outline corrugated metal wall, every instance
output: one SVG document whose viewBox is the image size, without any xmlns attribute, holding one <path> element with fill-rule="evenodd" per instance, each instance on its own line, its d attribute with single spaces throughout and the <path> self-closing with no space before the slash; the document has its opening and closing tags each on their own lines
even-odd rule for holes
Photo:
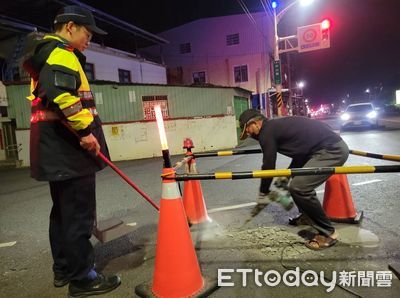
<svg viewBox="0 0 400 298">
<path fill-rule="evenodd" d="M 30 127 L 30 101 L 26 98 L 30 93 L 29 89 L 29 85 L 9 85 L 6 86 L 8 101 L 8 117 L 12 119 L 16 119 L 16 124 L 18 129 L 25 129 Z"/>
<path fill-rule="evenodd" d="M 168 98 L 169 118 L 207 116 L 234 113 L 233 100 L 234 96 L 248 97 L 250 94 L 243 90 L 235 88 L 219 88 L 167 86 L 153 85 L 135 85 L 101 84 L 92 83 L 91 86 L 96 99 L 97 108 L 103 122 L 120 122 L 144 120 L 144 115 L 142 105 L 142 96 L 159 95 L 166 95 Z M 9 101 L 9 117 L 17 119 L 17 129 L 24 129 L 29 128 L 29 121 L 30 111 L 29 102 L 26 98 L 29 93 L 29 85 L 10 85 L 6 87 Z"/>
</svg>

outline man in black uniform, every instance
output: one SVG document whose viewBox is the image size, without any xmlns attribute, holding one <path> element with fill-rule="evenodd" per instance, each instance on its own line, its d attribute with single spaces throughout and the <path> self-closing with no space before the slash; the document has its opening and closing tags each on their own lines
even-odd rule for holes
<svg viewBox="0 0 400 298">
<path fill-rule="evenodd" d="M 92 13 L 88 10 L 78 6 L 66 6 L 59 12 L 54 21 L 55 33 L 44 36 L 42 40 L 34 42 L 32 46 L 27 48 L 26 59 L 24 66 L 31 76 L 31 94 L 28 98 L 32 105 L 30 149 L 31 176 L 39 181 L 49 181 L 53 206 L 51 211 L 49 232 L 51 249 L 53 258 L 54 286 L 61 287 L 69 283 L 69 296 L 74 297 L 106 293 L 118 287 L 121 281 L 118 276 L 106 277 L 94 270 L 94 255 L 93 248 L 89 240 L 91 236 L 95 218 L 95 173 L 107 166 L 96 157 L 100 150 L 105 156 L 109 156 L 107 147 L 91 90 L 84 72 L 85 57 L 82 53 L 88 46 L 93 33 L 106 34 L 95 23 Z"/>
<path fill-rule="evenodd" d="M 245 139 L 248 135 L 259 141 L 263 154 L 263 161 L 262 170 L 275 169 L 277 153 L 293 158 L 289 168 L 342 166 L 348 158 L 349 148 L 339 135 L 332 131 L 328 125 L 319 121 L 303 117 L 294 116 L 274 119 L 268 119 L 261 115 L 259 111 L 250 108 L 241 114 L 239 120 L 242 131 L 241 139 Z M 328 179 L 330 175 L 294 176 L 289 185 L 289 191 L 301 214 L 298 218 L 294 219 L 293 223 L 307 221 L 320 232 L 304 245 L 311 249 L 318 250 L 333 246 L 337 241 L 338 234 L 327 217 L 316 195 L 315 189 Z M 262 179 L 260 187 L 260 197 L 268 197 L 270 186 L 273 179 Z"/>
</svg>

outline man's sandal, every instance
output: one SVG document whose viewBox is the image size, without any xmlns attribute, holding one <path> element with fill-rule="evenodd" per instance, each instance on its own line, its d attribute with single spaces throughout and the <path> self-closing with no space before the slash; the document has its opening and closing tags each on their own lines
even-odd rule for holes
<svg viewBox="0 0 400 298">
<path fill-rule="evenodd" d="M 308 248 L 312 250 L 316 250 L 316 251 L 325 249 L 330 247 L 334 245 L 338 242 L 338 240 L 321 234 L 318 234 L 312 239 L 306 242 L 305 245 Z"/>
</svg>

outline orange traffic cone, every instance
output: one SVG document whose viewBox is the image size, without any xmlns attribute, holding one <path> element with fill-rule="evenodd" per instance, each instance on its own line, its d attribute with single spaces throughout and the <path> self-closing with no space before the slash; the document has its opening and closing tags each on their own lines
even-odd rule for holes
<svg viewBox="0 0 400 298">
<path fill-rule="evenodd" d="M 330 177 L 326 182 L 324 196 L 323 204 L 323 208 L 328 217 L 333 221 L 338 222 L 355 223 L 359 223 L 363 215 L 363 212 L 357 213 L 354 206 L 346 174 L 335 174 Z"/>
<path fill-rule="evenodd" d="M 158 227 L 158 231 L 154 273 L 152 285 L 148 284 L 141 284 L 135 288 L 135 293 L 141 297 L 186 297 L 200 295 L 211 292 L 217 289 L 217 283 L 202 277 L 196 254 L 193 245 L 185 212 L 183 206 L 177 183 L 172 179 L 163 179 L 162 186 L 162 196 L 160 206 L 160 217 Z M 163 174 L 173 172 L 173 169 L 165 168 Z"/>
<path fill-rule="evenodd" d="M 190 180 L 184 182 L 183 202 L 187 217 L 190 224 L 197 224 L 207 222 L 212 222 L 211 218 L 209 218 L 204 200 L 203 194 L 200 182 L 199 180 Z M 197 174 L 196 163 L 194 158 L 187 163 L 186 172 L 193 174 Z"/>
</svg>

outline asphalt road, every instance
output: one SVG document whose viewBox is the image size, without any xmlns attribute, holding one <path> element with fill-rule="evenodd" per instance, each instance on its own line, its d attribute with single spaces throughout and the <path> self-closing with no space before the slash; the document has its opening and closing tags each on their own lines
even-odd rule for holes
<svg viewBox="0 0 400 298">
<path fill-rule="evenodd" d="M 289 234 L 296 236 L 304 228 L 287 226 L 288 217 L 296 215 L 296 207 L 287 213 L 277 205 L 270 205 L 246 226 L 242 227 L 249 214 L 257 194 L 259 181 L 255 179 L 233 181 L 229 180 L 203 181 L 202 187 L 207 208 L 214 223 L 211 228 L 203 229 L 192 227 L 192 236 L 203 275 L 216 277 L 218 268 L 248 268 L 264 270 L 272 269 L 283 273 L 288 265 L 325 272 L 332 275 L 334 271 L 376 272 L 388 270 L 388 264 L 400 264 L 400 235 L 398 227 L 400 223 L 399 182 L 400 173 L 347 175 L 356 210 L 365 212 L 361 225 L 336 224 L 343 240 L 336 246 L 320 253 L 304 250 L 301 244 L 280 241 Z M 67 288 L 55 289 L 52 285 L 51 256 L 48 241 L 48 218 L 51 206 L 48 185 L 29 179 L 29 169 L 0 170 L 0 297 L 66 297 Z M 113 241 L 101 243 L 93 237 L 97 260 L 96 265 L 99 270 L 121 274 L 124 283 L 116 290 L 105 297 L 135 297 L 134 290 L 136 285 L 152 280 L 158 218 L 158 213 L 109 168 L 97 174 L 97 208 L 98 220 L 118 218 L 135 227 L 134 231 Z M 336 286 L 332 293 L 326 293 L 326 287 L 321 285 L 310 287 L 304 285 L 294 288 L 283 285 L 258 287 L 253 280 L 244 288 L 239 280 L 240 275 L 236 273 L 233 277 L 235 287 L 222 287 L 210 297 L 333 297 L 355 297 L 351 293 Z M 381 120 L 381 127 L 375 130 L 357 129 L 346 131 L 341 134 L 351 149 L 386 154 L 400 154 L 400 123 L 395 119 Z M 158 203 L 161 196 L 161 183 L 159 175 L 162 168 L 162 160 L 157 158 L 116 163 L 120 168 L 151 197 Z M 246 171 L 260 168 L 261 154 L 196 159 L 199 172 L 232 171 Z M 400 297 L 400 282 L 393 274 L 390 287 L 374 286 L 355 286 L 350 289 L 364 297 Z M 384 165 L 397 163 L 352 155 L 346 165 Z M 289 163 L 289 159 L 279 155 L 277 168 L 285 168 Z M 328 123 L 338 130 L 338 119 L 328 119 Z M 253 237 L 268 238 L 268 244 L 255 241 Z M 256 148 L 254 141 L 242 145 L 246 148 Z M 322 201 L 324 187 L 317 189 Z M 286 253 L 287 245 L 295 249 L 290 253 Z M 173 163 L 183 156 L 173 156 Z M 218 210 L 226 207 L 232 207 L 232 210 Z M 258 234 L 253 231 L 260 227 Z"/>
</svg>

